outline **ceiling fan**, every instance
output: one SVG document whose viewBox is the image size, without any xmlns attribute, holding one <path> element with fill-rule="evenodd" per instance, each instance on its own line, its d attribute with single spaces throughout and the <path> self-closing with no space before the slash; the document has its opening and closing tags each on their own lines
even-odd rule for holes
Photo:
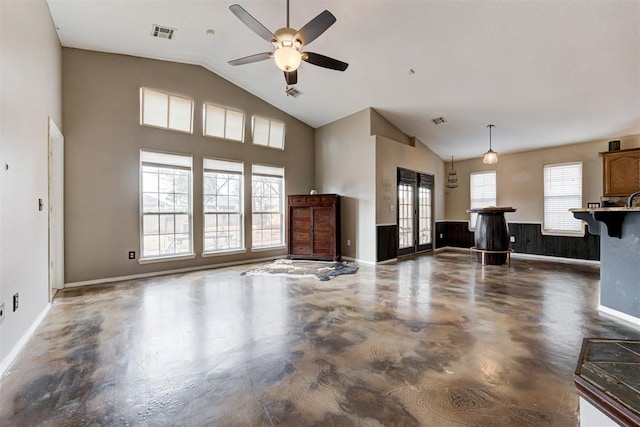
<svg viewBox="0 0 640 427">
<path fill-rule="evenodd" d="M 247 26 L 258 35 L 275 46 L 275 51 L 260 53 L 229 61 L 230 65 L 237 66 L 274 58 L 277 66 L 283 71 L 287 85 L 293 85 L 297 83 L 297 70 L 302 61 L 325 68 L 341 71 L 345 71 L 348 66 L 347 63 L 319 54 L 311 52 L 302 52 L 301 48 L 309 44 L 327 30 L 336 20 L 335 16 L 326 9 L 298 30 L 291 28 L 289 22 L 289 0 L 287 0 L 286 19 L 286 27 L 278 29 L 274 34 L 252 16 L 238 4 L 231 5 L 229 9 Z"/>
</svg>

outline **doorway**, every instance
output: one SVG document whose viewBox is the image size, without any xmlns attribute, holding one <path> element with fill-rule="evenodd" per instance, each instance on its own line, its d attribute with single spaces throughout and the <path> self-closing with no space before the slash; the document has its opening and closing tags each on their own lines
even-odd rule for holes
<svg viewBox="0 0 640 427">
<path fill-rule="evenodd" d="M 49 200 L 48 207 L 49 269 L 49 302 L 51 302 L 57 290 L 64 288 L 64 139 L 61 132 L 53 120 L 49 117 L 48 162 L 48 196 Z"/>
<path fill-rule="evenodd" d="M 398 255 L 404 255 L 431 250 L 433 246 L 432 220 L 433 216 L 433 190 L 434 176 L 401 168 L 397 169 L 397 180 L 398 184 L 397 193 Z"/>
</svg>

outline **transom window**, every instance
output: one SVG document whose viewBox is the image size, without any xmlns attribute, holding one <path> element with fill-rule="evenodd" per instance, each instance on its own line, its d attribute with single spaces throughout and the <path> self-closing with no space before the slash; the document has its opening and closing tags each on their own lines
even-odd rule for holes
<svg viewBox="0 0 640 427">
<path fill-rule="evenodd" d="M 193 111 L 193 100 L 189 98 L 170 94 L 159 91 L 146 88 L 140 88 L 140 123 L 144 125 L 192 133 Z"/>
<path fill-rule="evenodd" d="M 243 228 L 242 191 L 243 163 L 239 162 L 204 158 L 203 184 L 204 226 L 204 252 L 217 252 L 244 249 Z"/>
<path fill-rule="evenodd" d="M 191 198 L 192 178 L 192 156 L 152 152 L 142 150 L 140 155 L 141 167 L 141 258 L 159 258 L 193 254 L 192 233 L 192 203 Z"/>
<path fill-rule="evenodd" d="M 242 142 L 244 134 L 244 114 L 243 112 L 227 108 L 211 104 L 204 104 L 204 135 L 214 137 Z"/>
<path fill-rule="evenodd" d="M 470 208 L 472 209 L 489 207 L 490 206 L 496 206 L 496 171 L 488 171 L 486 172 L 476 172 L 470 174 Z M 475 229 L 477 217 L 477 213 L 472 213 L 470 216 L 470 228 Z"/>
<path fill-rule="evenodd" d="M 258 248 L 284 245 L 284 168 L 259 165 L 252 165 L 252 248 Z"/>
<path fill-rule="evenodd" d="M 284 150 L 285 124 L 282 122 L 272 120 L 258 116 L 253 116 L 252 120 L 253 124 L 252 128 L 253 134 L 253 144 Z"/>
<path fill-rule="evenodd" d="M 565 234 L 578 234 L 583 235 L 584 231 L 583 222 L 573 217 L 569 209 L 582 207 L 582 162 L 573 162 L 571 163 L 555 164 L 545 165 L 543 169 L 544 181 L 544 222 L 543 227 L 545 232 Z"/>
</svg>

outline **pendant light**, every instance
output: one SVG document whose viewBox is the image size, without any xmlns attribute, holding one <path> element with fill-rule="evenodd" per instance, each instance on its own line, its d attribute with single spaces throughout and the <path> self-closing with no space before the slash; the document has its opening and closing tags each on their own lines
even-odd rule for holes
<svg viewBox="0 0 640 427">
<path fill-rule="evenodd" d="M 448 173 L 447 188 L 452 189 L 457 188 L 458 186 L 458 180 L 456 171 L 454 169 L 454 162 L 453 157 L 452 155 L 451 166 L 451 167 Z"/>
<path fill-rule="evenodd" d="M 498 162 L 498 153 L 494 152 L 492 149 L 491 131 L 494 126 L 493 124 L 490 124 L 486 126 L 489 128 L 490 138 L 490 146 L 489 151 L 486 152 L 483 156 L 483 163 L 486 164 L 494 164 Z"/>
</svg>

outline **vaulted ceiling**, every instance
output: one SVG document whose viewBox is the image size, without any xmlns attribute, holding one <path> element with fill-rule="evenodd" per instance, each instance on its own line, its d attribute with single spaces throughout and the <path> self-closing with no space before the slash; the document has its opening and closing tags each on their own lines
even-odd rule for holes
<svg viewBox="0 0 640 427">
<path fill-rule="evenodd" d="M 419 139 L 444 159 L 478 157 L 488 149 L 488 124 L 493 124 L 493 149 L 502 153 L 623 136 L 640 133 L 640 1 L 500 1 L 352 0 L 334 1 L 290 0 L 291 27 L 298 29 L 327 8 L 338 20 L 306 49 L 350 63 L 345 73 L 302 63 L 296 87 L 303 94 L 295 98 L 286 96 L 284 75 L 271 60 L 233 67 L 227 61 L 274 48 L 250 30 L 228 10 L 233 1 L 207 0 L 47 0 L 63 46 L 197 64 L 203 66 L 315 128 L 371 106 L 407 134 Z M 286 25 L 286 0 L 237 0 L 240 5 L 272 32 Z M 173 41 L 150 36 L 154 23 L 177 29 Z M 444 116 L 446 123 L 435 125 L 431 119 Z"/>
</svg>

